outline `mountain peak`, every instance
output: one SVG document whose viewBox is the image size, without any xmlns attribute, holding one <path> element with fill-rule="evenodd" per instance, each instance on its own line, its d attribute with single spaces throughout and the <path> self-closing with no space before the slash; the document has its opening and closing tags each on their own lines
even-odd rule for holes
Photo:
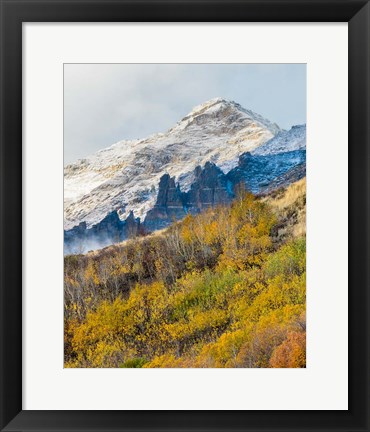
<svg viewBox="0 0 370 432">
<path fill-rule="evenodd" d="M 271 122 L 262 116 L 251 110 L 243 108 L 242 106 L 234 101 L 220 97 L 216 97 L 194 107 L 185 117 L 180 120 L 174 128 L 170 129 L 170 131 L 181 131 L 188 128 L 190 126 L 194 127 L 202 126 L 206 123 L 211 123 L 214 128 L 219 128 L 223 129 L 230 126 L 234 128 L 238 129 L 242 126 L 246 126 L 247 123 L 261 127 L 268 130 L 272 135 L 276 135 L 281 130 L 277 124 Z"/>
<path fill-rule="evenodd" d="M 230 104 L 233 102 L 221 97 L 215 97 L 200 104 L 194 107 L 191 112 L 197 112 L 197 111 L 209 108 L 215 105 L 220 105 L 218 104 L 226 105 Z"/>
<path fill-rule="evenodd" d="M 234 102 L 221 97 L 215 97 L 198 105 L 193 108 L 187 116 L 185 116 L 183 120 L 206 113 L 209 114 L 229 107 L 242 108 Z"/>
<path fill-rule="evenodd" d="M 123 141 L 87 157 L 84 163 L 72 164 L 66 167 L 64 172 L 65 228 L 69 229 L 84 220 L 89 227 L 102 220 L 104 216 L 114 209 L 120 209 L 123 218 L 128 217 L 130 211 L 134 211 L 134 216 L 143 219 L 156 202 L 156 189 L 161 177 L 166 173 L 179 183 L 183 192 L 187 192 L 194 180 L 194 170 L 196 166 L 203 166 L 208 162 L 216 164 L 225 174 L 237 166 L 239 156 L 246 151 L 252 151 L 272 138 L 281 131 L 279 127 L 253 111 L 244 108 L 236 102 L 217 97 L 198 105 L 191 112 L 168 131 L 135 141 Z"/>
</svg>

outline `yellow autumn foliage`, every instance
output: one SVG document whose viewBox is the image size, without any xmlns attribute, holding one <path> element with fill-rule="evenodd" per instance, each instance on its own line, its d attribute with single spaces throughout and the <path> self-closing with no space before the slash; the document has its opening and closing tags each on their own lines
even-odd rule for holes
<svg viewBox="0 0 370 432">
<path fill-rule="evenodd" d="M 249 193 L 239 194 L 231 206 L 210 209 L 199 215 L 188 215 L 183 221 L 173 224 L 168 230 L 149 238 L 131 240 L 122 246 L 89 256 L 65 257 L 65 367 L 136 367 L 153 368 L 194 367 L 198 368 L 253 367 L 305 367 L 306 250 L 304 237 L 281 237 L 276 227 L 279 222 L 279 206 L 272 207 L 270 202 L 259 200 Z M 295 205 L 290 197 L 289 206 Z"/>
</svg>

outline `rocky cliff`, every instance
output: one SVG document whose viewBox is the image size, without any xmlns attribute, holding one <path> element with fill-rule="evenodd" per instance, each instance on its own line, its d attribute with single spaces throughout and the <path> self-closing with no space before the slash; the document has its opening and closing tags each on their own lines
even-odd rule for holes
<svg viewBox="0 0 370 432">
<path fill-rule="evenodd" d="M 149 210 L 144 221 L 144 228 L 148 231 L 152 231 L 163 228 L 172 222 L 177 220 L 181 220 L 186 214 L 186 210 L 184 204 L 184 195 L 181 191 L 179 184 L 175 185 L 175 178 L 168 175 L 170 174 L 164 174 L 160 179 L 158 187 L 158 192 L 156 202 L 153 209 Z"/>
<path fill-rule="evenodd" d="M 149 210 L 144 221 L 144 227 L 147 231 L 151 231 L 163 228 L 167 226 L 174 221 L 180 220 L 188 213 L 196 214 L 209 207 L 230 202 L 233 197 L 232 186 L 225 175 L 219 167 L 212 163 L 207 162 L 203 168 L 199 166 L 195 168 L 193 175 L 193 181 L 188 192 L 182 192 L 179 184 L 175 185 L 175 178 L 171 178 L 168 174 L 162 176 L 159 183 L 157 199 L 153 209 Z"/>
</svg>

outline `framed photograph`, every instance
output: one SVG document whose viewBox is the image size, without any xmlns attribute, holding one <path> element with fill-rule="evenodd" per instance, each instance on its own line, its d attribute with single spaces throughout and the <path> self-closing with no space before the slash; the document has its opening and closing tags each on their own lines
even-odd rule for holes
<svg viewBox="0 0 370 432">
<path fill-rule="evenodd" d="M 369 39 L 370 7 L 367 1 L 215 1 L 134 2 L 1 0 L 1 303 L 0 424 L 2 431 L 140 430 L 369 431 L 369 178 Z"/>
</svg>

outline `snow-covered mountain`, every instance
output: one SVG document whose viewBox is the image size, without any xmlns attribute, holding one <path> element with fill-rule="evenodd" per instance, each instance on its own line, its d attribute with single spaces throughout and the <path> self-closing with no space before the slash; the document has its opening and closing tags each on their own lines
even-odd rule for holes
<svg viewBox="0 0 370 432">
<path fill-rule="evenodd" d="M 64 219 L 65 229 L 70 229 L 84 221 L 88 227 L 98 223 L 113 211 L 117 211 L 120 219 L 125 220 L 132 210 L 134 217 L 143 220 L 156 201 L 160 178 L 165 174 L 175 178 L 184 193 L 188 191 L 194 180 L 194 171 L 197 166 L 203 166 L 208 162 L 214 163 L 226 174 L 238 165 L 239 156 L 244 153 L 262 151 L 261 156 L 270 152 L 277 152 L 287 144 L 295 151 L 304 142 L 296 137 L 302 137 L 299 131 L 284 132 L 275 124 L 255 113 L 242 107 L 237 103 L 220 98 L 216 98 L 196 107 L 172 128 L 166 132 L 153 135 L 145 139 L 126 141 L 121 141 L 84 159 L 64 167 Z M 289 140 L 294 135 L 294 144 Z"/>
</svg>

